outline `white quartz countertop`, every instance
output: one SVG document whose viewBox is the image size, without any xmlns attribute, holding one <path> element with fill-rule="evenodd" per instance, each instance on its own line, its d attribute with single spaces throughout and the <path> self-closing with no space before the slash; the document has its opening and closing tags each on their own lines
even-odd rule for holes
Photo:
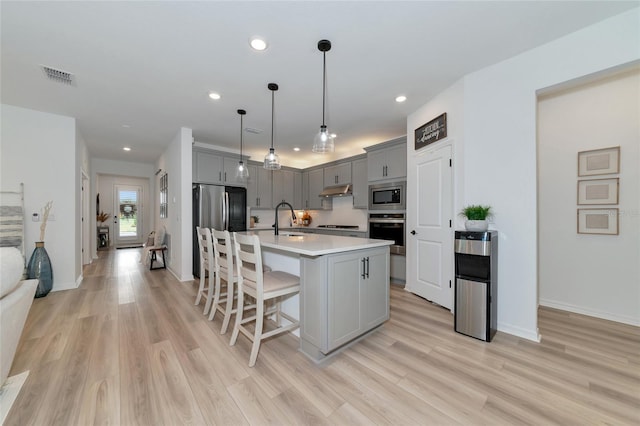
<svg viewBox="0 0 640 426">
<path fill-rule="evenodd" d="M 393 244 L 393 241 L 352 237 L 317 234 L 307 234 L 285 231 L 281 231 L 280 235 L 276 236 L 271 233 L 246 231 L 241 234 L 256 235 L 260 238 L 261 246 L 309 256 L 317 256 L 371 248 L 389 246 Z"/>
</svg>

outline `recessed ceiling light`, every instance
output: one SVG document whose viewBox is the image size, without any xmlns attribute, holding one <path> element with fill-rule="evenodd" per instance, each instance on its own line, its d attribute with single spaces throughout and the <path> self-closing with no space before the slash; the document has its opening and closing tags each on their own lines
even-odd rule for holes
<svg viewBox="0 0 640 426">
<path fill-rule="evenodd" d="M 220 94 L 219 94 L 215 92 L 210 92 L 209 95 L 210 98 L 214 100 L 217 100 L 221 98 Z"/>
<path fill-rule="evenodd" d="M 131 128 L 131 125 L 125 124 L 123 124 L 122 127 L 125 128 Z"/>
<path fill-rule="evenodd" d="M 262 51 L 266 50 L 267 46 L 267 42 L 262 39 L 257 37 L 253 37 L 255 38 L 250 39 L 250 44 L 253 49 L 257 51 Z"/>
<path fill-rule="evenodd" d="M 300 150 L 300 148 L 298 147 L 294 147 L 293 150 L 297 152 L 301 151 Z"/>
<path fill-rule="evenodd" d="M 123 150 L 126 151 L 131 151 L 131 148 L 129 147 L 123 147 Z"/>
<path fill-rule="evenodd" d="M 395 99 L 396 102 L 401 103 L 406 101 L 407 97 L 403 95 L 399 95 L 401 96 L 397 96 Z"/>
</svg>

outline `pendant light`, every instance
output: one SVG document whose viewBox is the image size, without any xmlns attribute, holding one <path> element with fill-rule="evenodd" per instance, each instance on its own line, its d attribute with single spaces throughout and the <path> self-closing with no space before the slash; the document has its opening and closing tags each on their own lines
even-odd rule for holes
<svg viewBox="0 0 640 426">
<path fill-rule="evenodd" d="M 249 178 L 249 174 L 247 166 L 243 163 L 243 117 L 246 113 L 246 110 L 240 109 L 236 111 L 240 116 L 240 160 L 237 167 L 236 178 L 240 180 L 245 180 Z"/>
<path fill-rule="evenodd" d="M 315 136 L 312 151 L 316 153 L 334 152 L 334 138 L 329 132 L 325 123 L 325 106 L 326 84 L 326 52 L 331 49 L 331 42 L 328 40 L 320 40 L 318 43 L 318 50 L 323 52 L 323 82 L 322 105 L 322 124 L 319 133 Z"/>
<path fill-rule="evenodd" d="M 271 146 L 269 152 L 264 159 L 264 169 L 273 170 L 277 170 L 281 169 L 281 165 L 277 154 L 275 154 L 274 145 L 274 96 L 275 92 L 279 88 L 277 84 L 273 83 L 269 83 L 268 88 L 272 93 L 272 112 L 271 135 Z"/>
</svg>

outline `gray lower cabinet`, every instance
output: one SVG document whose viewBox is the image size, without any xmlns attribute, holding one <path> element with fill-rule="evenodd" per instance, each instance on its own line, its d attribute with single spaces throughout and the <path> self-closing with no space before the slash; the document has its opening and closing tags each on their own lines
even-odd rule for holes
<svg viewBox="0 0 640 426">
<path fill-rule="evenodd" d="M 341 346 L 357 338 L 385 322 L 389 317 L 389 247 L 382 247 L 341 253 L 311 258 L 302 258 L 301 267 L 301 274 L 305 283 L 301 291 L 301 335 L 303 351 L 313 358 L 320 360 Z"/>
</svg>

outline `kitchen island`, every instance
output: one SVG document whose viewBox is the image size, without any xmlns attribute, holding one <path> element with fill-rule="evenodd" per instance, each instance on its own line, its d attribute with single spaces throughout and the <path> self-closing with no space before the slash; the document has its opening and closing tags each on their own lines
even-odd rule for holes
<svg viewBox="0 0 640 426">
<path fill-rule="evenodd" d="M 301 284 L 300 294 L 285 300 L 282 306 L 284 312 L 300 320 L 300 350 L 309 357 L 317 362 L 335 353 L 347 344 L 377 328 L 389 318 L 389 247 L 393 241 L 313 234 L 301 234 L 284 232 L 277 236 L 270 233 L 256 233 L 260 239 L 264 263 L 275 270 L 281 270 L 300 276 Z"/>
</svg>

